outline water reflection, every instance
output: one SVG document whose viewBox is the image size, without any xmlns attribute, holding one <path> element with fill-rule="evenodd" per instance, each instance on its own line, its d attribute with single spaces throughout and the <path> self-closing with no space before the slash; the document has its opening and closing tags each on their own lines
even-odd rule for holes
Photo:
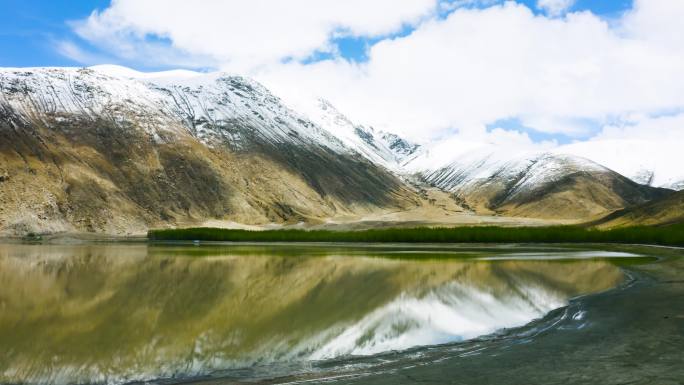
<svg viewBox="0 0 684 385">
<path fill-rule="evenodd" d="M 377 250 L 321 250 L 311 253 L 260 247 L 223 248 L 149 247 L 142 245 L 46 246 L 0 245 L 0 382 L 26 383 L 120 382 L 183 375 L 198 375 L 218 370 L 294 360 L 326 359 L 343 355 L 366 355 L 384 351 L 470 339 L 506 327 L 520 326 L 566 303 L 571 296 L 613 288 L 623 279 L 619 269 L 607 262 L 595 260 L 555 262 L 547 261 L 447 259 L 411 260 L 362 257 L 382 253 Z"/>
</svg>

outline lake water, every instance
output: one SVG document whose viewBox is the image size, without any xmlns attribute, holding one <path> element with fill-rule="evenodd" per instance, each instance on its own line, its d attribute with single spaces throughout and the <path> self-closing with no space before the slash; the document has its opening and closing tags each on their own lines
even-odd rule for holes
<svg viewBox="0 0 684 385">
<path fill-rule="evenodd" d="M 546 248 L 496 247 L 421 247 L 389 246 L 362 247 L 277 245 L 271 246 L 163 245 L 123 244 L 51 245 L 0 244 L 0 383 L 116 383 L 174 377 L 193 377 L 221 371 L 234 378 L 268 377 L 303 371 L 317 363 L 422 346 L 455 343 L 528 323 L 566 305 L 571 297 L 612 289 L 625 279 L 613 258 L 634 257 L 628 254 Z"/>
</svg>

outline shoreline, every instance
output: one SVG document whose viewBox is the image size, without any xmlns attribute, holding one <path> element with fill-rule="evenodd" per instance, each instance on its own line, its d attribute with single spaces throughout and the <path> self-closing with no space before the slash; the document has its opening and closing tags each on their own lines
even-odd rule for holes
<svg viewBox="0 0 684 385">
<path fill-rule="evenodd" d="M 304 230 L 277 230 L 257 231 L 210 228 L 190 228 L 184 229 L 150 230 L 147 237 L 151 241 L 184 241 L 201 242 L 212 241 L 281 243 L 286 242 L 410 243 L 422 244 L 433 243 L 490 243 L 494 244 L 511 243 L 540 243 L 544 244 L 567 243 L 651 244 L 671 246 L 684 246 L 684 223 L 661 227 L 629 227 L 605 230 L 575 226 L 523 227 L 512 228 L 492 226 L 480 227 L 428 228 L 419 227 L 413 228 L 399 228 L 352 231 Z"/>
<path fill-rule="evenodd" d="M 256 246 L 281 247 L 285 246 L 308 247 L 325 247 L 332 246 L 342 248 L 391 248 L 430 249 L 447 251 L 449 248 L 460 249 L 489 247 L 498 248 L 513 246 L 548 248 L 552 247 L 567 248 L 615 249 L 624 247 L 631 248 L 638 247 L 668 250 L 684 250 L 684 246 L 677 246 L 641 243 L 580 242 L 431 242 L 339 242 L 329 241 L 311 242 L 289 241 L 276 242 L 242 241 L 209 241 L 171 240 L 151 240 L 144 236 L 89 236 L 80 233 L 78 234 L 56 234 L 37 240 L 28 239 L 20 237 L 0 237 L 0 244 L 68 245 L 91 244 L 144 244 L 152 246 Z"/>
<path fill-rule="evenodd" d="M 381 248 L 385 247 L 418 249 L 423 248 L 433 248 L 439 250 L 451 248 L 461 248 L 490 246 L 496 248 L 511 246 L 546 247 L 579 248 L 607 248 L 612 249 L 624 247 L 632 248 L 637 247 L 662 249 L 667 250 L 684 250 L 684 246 L 647 243 L 593 242 L 528 242 L 524 241 L 516 242 L 490 242 L 486 241 L 478 242 L 362 242 L 310 241 L 217 241 L 203 240 L 199 241 L 185 240 L 153 240 L 144 235 L 108 235 L 89 233 L 58 233 L 42 236 L 38 239 L 28 239 L 24 237 L 18 237 L 0 236 L 0 244 L 30 244 L 59 245 L 82 244 L 145 244 L 153 246 L 196 246 L 200 245 L 213 246 L 279 246 L 314 247 L 333 246 L 341 248 Z"/>
<path fill-rule="evenodd" d="M 684 357 L 680 354 L 684 342 L 684 253 L 682 248 L 668 248 L 655 251 L 649 246 L 639 246 L 653 250 L 657 261 L 621 267 L 627 277 L 634 277 L 631 281 L 609 290 L 571 299 L 566 307 L 554 310 L 541 319 L 518 329 L 505 332 L 522 335 L 508 340 L 506 335 L 459 344 L 429 347 L 418 349 L 431 357 L 416 361 L 406 362 L 383 371 L 350 373 L 340 378 L 334 375 L 306 379 L 296 377 L 265 380 L 257 383 L 277 384 L 304 381 L 311 383 L 360 384 L 378 385 L 427 383 L 480 384 L 616 384 L 634 383 L 679 384 L 684 377 Z M 188 383 L 209 383 L 212 381 L 184 381 Z M 416 355 L 418 351 L 397 354 Z M 532 331 L 535 336 L 524 335 Z"/>
</svg>

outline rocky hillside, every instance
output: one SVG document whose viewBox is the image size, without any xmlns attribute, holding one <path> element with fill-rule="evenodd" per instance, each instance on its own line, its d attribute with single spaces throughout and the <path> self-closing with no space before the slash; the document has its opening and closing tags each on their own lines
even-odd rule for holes
<svg viewBox="0 0 684 385">
<path fill-rule="evenodd" d="M 295 222 L 320 219 L 342 213 L 364 213 L 383 207 L 406 208 L 416 204 L 416 196 L 397 177 L 372 162 L 305 117 L 291 110 L 258 83 L 245 78 L 216 74 L 182 76 L 162 74 L 155 78 L 135 79 L 90 69 L 39 68 L 35 69 L 0 69 L 0 231 L 6 233 L 57 231 L 86 231 L 122 233 L 142 231 L 149 227 L 200 221 L 213 218 L 246 223 Z"/>
</svg>

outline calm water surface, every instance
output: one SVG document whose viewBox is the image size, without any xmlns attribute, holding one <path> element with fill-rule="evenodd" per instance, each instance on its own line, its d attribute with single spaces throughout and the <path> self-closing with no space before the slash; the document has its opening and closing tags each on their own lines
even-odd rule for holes
<svg viewBox="0 0 684 385">
<path fill-rule="evenodd" d="M 527 324 L 554 309 L 565 306 L 570 298 L 615 287 L 625 279 L 610 257 L 631 257 L 626 254 L 555 249 L 489 248 L 442 248 L 257 246 L 32 245 L 0 244 L 0 383 L 115 383 L 173 377 L 188 377 L 223 371 L 371 355 L 418 346 L 452 343 Z"/>
</svg>

